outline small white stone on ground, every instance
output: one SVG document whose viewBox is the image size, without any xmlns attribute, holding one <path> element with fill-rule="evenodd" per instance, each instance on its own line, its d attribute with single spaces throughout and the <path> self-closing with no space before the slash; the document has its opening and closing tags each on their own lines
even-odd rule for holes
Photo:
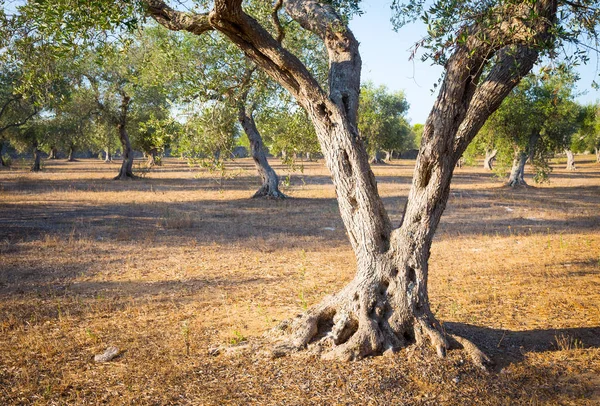
<svg viewBox="0 0 600 406">
<path fill-rule="evenodd" d="M 100 354 L 96 354 L 94 357 L 94 361 L 98 363 L 107 362 L 115 358 L 119 353 L 119 351 L 117 347 L 111 346 L 109 347 L 108 347 L 104 353 Z"/>
</svg>

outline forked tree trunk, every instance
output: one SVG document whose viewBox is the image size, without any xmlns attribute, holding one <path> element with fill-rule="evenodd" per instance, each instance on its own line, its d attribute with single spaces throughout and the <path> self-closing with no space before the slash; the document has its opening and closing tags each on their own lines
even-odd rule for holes
<svg viewBox="0 0 600 406">
<path fill-rule="evenodd" d="M 567 159 L 566 169 L 569 170 L 576 170 L 575 159 L 573 152 L 569 149 L 566 149 L 565 151 Z"/>
<path fill-rule="evenodd" d="M 244 100 L 240 104 L 238 114 L 239 121 L 244 131 L 248 138 L 250 146 L 250 151 L 257 170 L 262 180 L 262 185 L 253 196 L 252 198 L 265 197 L 281 199 L 287 197 L 279 189 L 279 178 L 274 170 L 268 162 L 265 152 L 262 138 L 256 126 L 252 113 L 247 111 Z"/>
<path fill-rule="evenodd" d="M 493 149 L 495 150 L 486 150 L 484 161 L 483 165 L 484 169 L 491 170 L 493 170 L 493 165 L 497 155 L 497 149 Z"/>
<path fill-rule="evenodd" d="M 32 172 L 37 172 L 41 171 L 41 152 L 39 148 L 37 143 L 34 143 L 33 150 L 33 155 L 34 161 L 32 166 L 31 169 Z"/>
<path fill-rule="evenodd" d="M 126 129 L 128 109 L 129 109 L 130 97 L 122 92 L 122 103 L 121 103 L 119 119 L 117 127 L 122 147 L 123 155 L 123 161 L 118 175 L 113 179 L 120 180 L 133 179 L 135 176 L 132 171 L 133 163 L 133 152 L 128 134 Z"/>
<path fill-rule="evenodd" d="M 400 227 L 393 229 L 378 192 L 366 149 L 356 129 L 361 63 L 356 39 L 335 11 L 325 3 L 308 0 L 289 0 L 284 3 L 288 15 L 306 29 L 320 36 L 329 52 L 329 92 L 325 92 L 303 64 L 286 50 L 257 21 L 245 14 L 240 1 L 216 0 L 209 17 L 192 19 L 175 13 L 162 2 L 153 1 L 149 10 L 158 22 L 172 29 L 185 29 L 197 34 L 216 28 L 243 50 L 252 60 L 289 91 L 306 110 L 314 125 L 318 139 L 335 187 L 341 216 L 357 260 L 357 270 L 354 279 L 338 293 L 325 299 L 296 319 L 281 326 L 289 335 L 275 352 L 303 349 L 307 345 L 327 358 L 355 359 L 389 350 L 394 351 L 412 343 L 429 341 L 443 357 L 449 344 L 430 308 L 427 288 L 429 255 L 433 236 L 448 199 L 452 174 L 457 161 L 487 119 L 523 76 L 530 71 L 538 53 L 521 45 L 498 46 L 508 41 L 487 41 L 486 27 L 469 27 L 469 40 L 456 48 L 446 65 L 446 73 L 436 102 L 426 124 L 404 215 Z M 557 5 L 542 0 L 534 3 L 535 11 L 551 22 Z M 466 340 L 456 337 L 456 342 L 466 347 L 480 366 L 487 358 Z M 507 36 L 519 28 L 507 24 Z M 490 69 L 483 69 L 489 60 L 494 61 Z M 523 31 L 529 33 L 532 28 L 524 26 Z M 546 23 L 540 29 L 546 33 Z M 521 10 L 529 16 L 529 9 Z"/>
<path fill-rule="evenodd" d="M 510 175 L 509 174 L 508 186 L 514 187 L 519 186 L 525 186 L 527 185 L 524 179 L 524 170 L 526 163 L 528 159 L 528 155 L 523 151 L 515 152 L 515 157 L 514 157 Z"/>
</svg>

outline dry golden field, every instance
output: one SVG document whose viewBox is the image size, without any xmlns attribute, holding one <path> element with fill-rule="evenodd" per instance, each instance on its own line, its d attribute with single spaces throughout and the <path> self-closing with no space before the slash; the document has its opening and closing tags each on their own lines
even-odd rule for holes
<svg viewBox="0 0 600 406">
<path fill-rule="evenodd" d="M 347 363 L 310 359 L 304 354 L 272 360 L 246 349 L 229 354 L 209 355 L 214 347 L 262 342 L 261 334 L 342 287 L 354 275 L 353 255 L 343 229 L 329 176 L 322 163 L 305 163 L 304 172 L 291 173 L 284 191 L 293 198 L 283 201 L 248 199 L 259 185 L 250 160 L 233 161 L 225 177 L 188 167 L 186 162 L 170 159 L 138 181 L 113 182 L 119 166 L 86 159 L 78 162 L 46 161 L 44 173 L 32 174 L 23 167 L 0 171 L 0 405 L 26 404 L 269 405 L 589 405 L 600 404 L 600 168 L 590 157 L 578 156 L 578 171 L 567 172 L 557 163 L 549 184 L 511 190 L 481 168 L 465 167 L 456 170 L 451 197 L 433 246 L 430 269 L 430 298 L 434 311 L 447 330 L 463 334 L 492 356 L 497 366 L 489 374 L 479 370 L 457 349 L 440 361 L 430 348 L 410 348 L 394 355 Z M 402 160 L 373 168 L 392 219 L 397 223 L 407 195 L 414 162 Z M 114 344 L 122 353 L 109 363 L 94 363 L 93 357 Z M 275 165 L 283 179 L 290 173 L 284 166 Z"/>
</svg>

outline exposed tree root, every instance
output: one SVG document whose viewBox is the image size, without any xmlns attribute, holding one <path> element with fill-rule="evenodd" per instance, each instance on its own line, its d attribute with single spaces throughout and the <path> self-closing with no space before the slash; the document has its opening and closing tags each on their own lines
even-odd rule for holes
<svg viewBox="0 0 600 406">
<path fill-rule="evenodd" d="M 253 198 L 261 198 L 280 199 L 284 199 L 288 198 L 288 196 L 284 194 L 277 189 L 270 188 L 268 184 L 265 184 L 259 188 L 252 197 Z"/>
<path fill-rule="evenodd" d="M 270 332 L 270 338 L 276 341 L 269 356 L 278 357 L 303 350 L 327 360 L 335 359 L 346 361 L 357 360 L 369 356 L 396 352 L 413 344 L 425 346 L 430 345 L 434 347 L 439 357 L 444 358 L 448 348 L 462 348 L 467 352 L 475 364 L 485 370 L 491 363 L 490 359 L 471 342 L 464 338 L 453 335 L 446 335 L 432 314 L 428 311 L 418 315 L 411 314 L 408 309 L 393 311 L 386 303 L 370 298 L 363 300 L 360 293 L 364 287 L 356 283 L 352 283 L 336 295 L 325 298 L 321 303 L 296 318 L 282 322 L 278 327 Z M 386 296 L 384 291 L 379 295 Z"/>
<path fill-rule="evenodd" d="M 134 180 L 139 178 L 139 177 L 133 174 L 120 174 L 113 178 L 113 180 Z"/>
</svg>

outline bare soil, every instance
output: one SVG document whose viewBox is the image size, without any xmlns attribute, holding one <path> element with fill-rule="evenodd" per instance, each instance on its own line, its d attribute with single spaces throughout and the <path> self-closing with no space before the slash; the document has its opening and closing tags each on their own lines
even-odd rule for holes
<svg viewBox="0 0 600 406">
<path fill-rule="evenodd" d="M 600 167 L 588 156 L 577 156 L 577 171 L 565 171 L 563 160 L 555 164 L 550 183 L 512 190 L 478 166 L 456 169 L 451 197 L 433 246 L 430 264 L 430 298 L 434 311 L 448 332 L 457 332 L 475 342 L 496 361 L 496 368 L 488 374 L 474 367 L 460 350 L 450 351 L 446 360 L 437 359 L 433 350 L 413 346 L 397 354 L 348 363 L 326 362 L 302 354 L 271 360 L 245 348 L 246 343 L 262 342 L 261 334 L 341 288 L 353 275 L 355 264 L 337 209 L 334 190 L 322 162 L 305 163 L 303 172 L 291 172 L 273 159 L 274 167 L 287 182 L 282 191 L 293 198 L 285 200 L 248 199 L 260 185 L 250 160 L 235 160 L 224 175 L 189 167 L 184 161 L 169 159 L 137 181 L 113 181 L 120 163 L 45 161 L 44 173 L 29 173 L 25 165 L 0 172 L 0 404 L 134 404 L 221 405 L 225 404 L 346 405 L 500 405 L 531 404 L 600 405 Z M 414 161 L 402 160 L 374 167 L 380 190 L 394 222 L 398 222 L 408 193 Z M 111 346 L 119 347 L 120 355 L 108 363 L 95 363 L 93 358 Z M 213 356 L 214 348 L 231 346 L 240 350 Z"/>
</svg>

